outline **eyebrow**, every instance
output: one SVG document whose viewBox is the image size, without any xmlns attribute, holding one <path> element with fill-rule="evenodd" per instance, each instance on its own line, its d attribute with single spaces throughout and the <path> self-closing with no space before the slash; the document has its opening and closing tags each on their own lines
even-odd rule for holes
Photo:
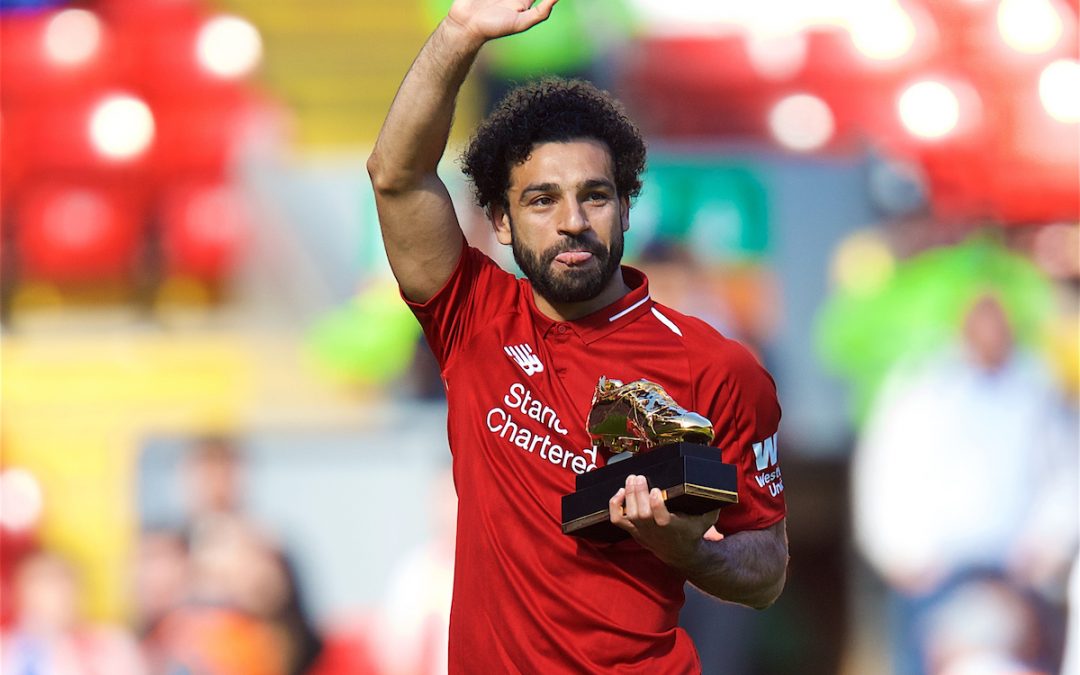
<svg viewBox="0 0 1080 675">
<path fill-rule="evenodd" d="M 535 183 L 527 186 L 521 191 L 521 197 L 523 198 L 528 194 L 534 192 L 561 192 L 561 187 L 555 183 Z"/>
<path fill-rule="evenodd" d="M 616 190 L 615 186 L 609 179 L 591 179 L 584 182 L 581 186 L 585 189 L 598 188 L 607 188 L 613 191 Z"/>
<path fill-rule="evenodd" d="M 531 193 L 540 192 L 562 193 L 561 185 L 550 183 L 536 183 L 528 185 L 522 190 L 520 198 L 523 199 Z M 610 180 L 602 178 L 595 178 L 584 181 L 581 185 L 582 189 L 606 188 L 615 191 L 615 186 Z"/>
</svg>

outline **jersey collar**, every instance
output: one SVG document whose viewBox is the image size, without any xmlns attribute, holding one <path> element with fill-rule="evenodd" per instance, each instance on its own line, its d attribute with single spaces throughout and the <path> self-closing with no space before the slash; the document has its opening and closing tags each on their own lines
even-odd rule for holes
<svg viewBox="0 0 1080 675">
<path fill-rule="evenodd" d="M 647 278 L 643 272 L 625 265 L 621 267 L 624 282 L 630 287 L 630 291 L 615 302 L 597 311 L 573 321 L 557 322 L 544 315 L 535 305 L 531 291 L 527 295 L 530 306 L 542 333 L 546 334 L 558 325 L 569 326 L 587 345 L 628 324 L 652 307 Z"/>
</svg>

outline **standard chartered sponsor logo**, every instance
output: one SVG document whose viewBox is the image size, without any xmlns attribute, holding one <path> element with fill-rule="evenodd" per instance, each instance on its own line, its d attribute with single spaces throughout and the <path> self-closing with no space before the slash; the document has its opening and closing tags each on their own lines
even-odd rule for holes
<svg viewBox="0 0 1080 675">
<path fill-rule="evenodd" d="M 533 396 L 531 391 L 520 383 L 515 383 L 510 386 L 508 393 L 503 398 L 503 403 L 513 409 L 518 410 L 535 420 L 539 421 L 552 430 L 564 435 L 568 433 L 554 410 Z"/>
<path fill-rule="evenodd" d="M 537 398 L 522 383 L 513 383 L 501 403 L 507 407 L 496 406 L 490 409 L 485 416 L 485 425 L 489 431 L 524 451 L 537 455 L 540 459 L 581 474 L 596 469 L 596 450 L 592 448 L 582 449 L 580 453 L 564 448 L 556 441 L 561 439 L 546 432 L 553 432 L 564 437 L 568 432 L 556 411 Z M 541 423 L 547 430 L 539 433 L 528 426 L 530 420 Z"/>
</svg>

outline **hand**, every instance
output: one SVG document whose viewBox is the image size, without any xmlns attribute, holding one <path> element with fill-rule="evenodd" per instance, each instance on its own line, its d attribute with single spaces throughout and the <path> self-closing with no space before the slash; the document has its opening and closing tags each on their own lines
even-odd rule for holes
<svg viewBox="0 0 1080 675">
<path fill-rule="evenodd" d="M 637 541 L 667 563 L 678 566 L 693 557 L 702 539 L 718 541 L 724 537 L 716 531 L 714 526 L 719 509 L 700 515 L 679 514 L 669 512 L 658 488 L 648 489 L 645 476 L 629 475 L 625 485 L 609 500 L 609 516 L 612 523 L 631 534 Z"/>
<path fill-rule="evenodd" d="M 522 32 L 547 19 L 557 0 L 540 0 L 533 8 L 531 0 L 455 0 L 449 11 L 447 20 L 475 36 L 485 41 Z"/>
</svg>

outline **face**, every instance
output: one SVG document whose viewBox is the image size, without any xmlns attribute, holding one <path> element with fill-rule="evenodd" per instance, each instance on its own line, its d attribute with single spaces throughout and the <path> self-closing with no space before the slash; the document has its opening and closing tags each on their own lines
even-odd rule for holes
<svg viewBox="0 0 1080 675">
<path fill-rule="evenodd" d="M 993 371 L 1006 362 L 1013 348 L 1013 333 L 1006 313 L 1000 302 L 991 296 L 983 296 L 973 306 L 965 317 L 964 328 L 964 336 L 969 353 L 976 362 L 985 369 Z"/>
<path fill-rule="evenodd" d="M 512 168 L 507 196 L 508 209 L 493 212 L 497 237 L 501 243 L 511 245 L 515 259 L 538 293 L 549 302 L 557 304 L 578 303 L 594 299 L 610 286 L 621 261 L 624 231 L 628 228 L 628 202 L 618 196 L 615 186 L 613 162 L 605 145 L 595 140 L 538 144 L 526 161 Z"/>
<path fill-rule="evenodd" d="M 77 620 L 79 591 L 74 571 L 68 563 L 48 553 L 34 555 L 21 564 L 16 574 L 15 587 L 20 622 L 35 631 L 54 632 L 67 629 Z"/>
<path fill-rule="evenodd" d="M 185 481 L 185 486 L 192 511 L 198 514 L 231 512 L 236 510 L 242 494 L 242 460 L 227 448 L 217 446 L 215 441 L 211 441 L 209 445 L 195 449 L 195 454 L 187 459 Z"/>
</svg>

